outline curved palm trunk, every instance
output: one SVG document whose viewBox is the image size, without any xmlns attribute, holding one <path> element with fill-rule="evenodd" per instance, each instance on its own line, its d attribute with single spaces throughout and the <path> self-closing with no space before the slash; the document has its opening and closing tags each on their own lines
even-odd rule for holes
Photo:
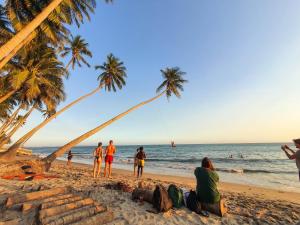
<svg viewBox="0 0 300 225">
<path fill-rule="evenodd" d="M 18 123 L 9 133 L 4 139 L 0 141 L 0 148 L 2 147 L 9 142 L 10 139 L 15 133 L 24 123 L 30 115 L 34 109 L 35 109 L 36 105 L 33 105 L 31 108 L 25 115 Z"/>
<path fill-rule="evenodd" d="M 82 96 L 69 104 L 60 110 L 50 117 L 46 119 L 41 123 L 35 127 L 30 131 L 23 136 L 10 147 L 9 147 L 7 151 L 1 154 L 0 152 L 0 160 L 2 160 L 2 158 L 6 158 L 6 155 L 4 154 L 8 154 L 9 156 L 16 155 L 16 150 L 35 134 L 36 132 L 45 126 L 51 121 L 59 115 L 65 111 L 70 108 L 74 105 L 86 98 L 94 94 L 100 90 L 101 90 L 102 86 L 100 86 L 96 88 L 96 89 L 89 93 L 83 96 Z M 10 158 L 11 161 L 14 158 Z"/>
<path fill-rule="evenodd" d="M 0 96 L 0 103 L 4 102 L 6 100 L 14 94 L 17 90 L 14 90 L 10 91 L 4 95 L 2 96 Z"/>
<path fill-rule="evenodd" d="M 45 170 L 47 171 L 51 168 L 51 163 L 58 157 L 64 154 L 64 153 L 91 136 L 103 129 L 112 123 L 120 119 L 128 114 L 133 111 L 144 105 L 149 103 L 157 99 L 162 96 L 166 92 L 164 91 L 158 95 L 146 101 L 140 103 L 132 107 L 128 110 L 116 116 L 110 120 L 89 131 L 75 139 L 63 146 L 48 156 L 43 159 L 43 161 L 45 164 Z"/>
<path fill-rule="evenodd" d="M 16 54 L 21 48 L 27 44 L 32 40 L 33 40 L 36 35 L 36 33 L 31 33 L 24 41 L 17 45 L 15 49 L 10 52 L 0 63 L 0 69 L 2 69 L 6 64 L 7 63 L 9 62 L 11 58 L 13 58 L 14 54 L 15 56 Z"/>
<path fill-rule="evenodd" d="M 49 15 L 62 1 L 63 0 L 52 0 L 52 1 L 49 5 L 45 7 L 41 13 L 39 14 L 28 24 L 19 32 L 5 44 L 0 48 L 0 60 L 3 60 L 5 56 L 6 56 L 10 53 L 22 42 L 43 22 Z"/>
<path fill-rule="evenodd" d="M 6 120 L 0 128 L 0 134 L 2 134 L 10 125 L 16 117 L 23 106 L 23 105 L 22 103 L 9 118 L 9 119 Z"/>
</svg>

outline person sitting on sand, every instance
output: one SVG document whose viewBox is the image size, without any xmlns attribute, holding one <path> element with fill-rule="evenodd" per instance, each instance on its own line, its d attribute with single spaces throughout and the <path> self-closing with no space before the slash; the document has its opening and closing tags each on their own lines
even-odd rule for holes
<svg viewBox="0 0 300 225">
<path fill-rule="evenodd" d="M 290 148 L 286 145 L 282 145 L 281 147 L 282 149 L 290 160 L 294 160 L 296 161 L 296 165 L 298 169 L 299 179 L 300 182 L 300 138 L 298 139 L 294 139 L 293 141 L 295 145 L 295 146 L 298 150 L 296 152 Z M 289 151 L 291 152 L 288 152 Z"/>
<path fill-rule="evenodd" d="M 146 155 L 144 151 L 143 152 L 143 148 L 142 145 L 139 149 L 139 153 L 138 151 L 136 158 L 137 156 L 138 162 L 138 167 L 137 178 L 142 177 L 143 173 L 144 163 L 145 158 L 146 160 Z"/>
<path fill-rule="evenodd" d="M 134 177 L 136 174 L 136 168 L 138 165 L 137 153 L 139 152 L 139 147 L 138 149 L 137 147 L 136 152 L 134 155 Z"/>
<path fill-rule="evenodd" d="M 96 147 L 93 153 L 94 159 L 94 163 L 93 176 L 94 178 L 99 176 L 101 171 L 101 164 L 103 156 L 102 142 L 99 142 L 98 145 L 97 149 Z M 97 172 L 97 176 L 96 174 Z"/>
<path fill-rule="evenodd" d="M 68 158 L 67 165 L 67 166 L 71 166 L 71 162 L 73 155 L 71 151 L 71 149 L 68 153 L 67 160 Z"/>
<path fill-rule="evenodd" d="M 222 202 L 221 200 L 221 196 L 217 188 L 217 184 L 219 181 L 219 177 L 215 170 L 211 161 L 206 157 L 202 159 L 202 166 L 195 169 L 194 174 L 196 178 L 197 182 L 196 190 L 198 201 L 200 201 L 202 206 L 204 210 L 210 211 L 218 215 L 222 216 L 226 211 L 223 200 Z"/>
<path fill-rule="evenodd" d="M 111 178 L 111 174 L 112 168 L 113 157 L 116 151 L 116 147 L 113 145 L 113 141 L 111 140 L 110 139 L 109 144 L 106 148 L 105 155 L 106 153 L 105 159 L 105 163 L 104 176 L 105 178 L 107 173 L 108 175 L 108 177 Z"/>
</svg>

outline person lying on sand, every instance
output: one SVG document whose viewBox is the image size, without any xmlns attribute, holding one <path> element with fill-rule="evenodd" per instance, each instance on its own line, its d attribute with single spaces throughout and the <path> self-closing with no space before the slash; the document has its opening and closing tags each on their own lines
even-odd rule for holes
<svg viewBox="0 0 300 225">
<path fill-rule="evenodd" d="M 296 165 L 298 169 L 299 179 L 300 182 L 300 138 L 298 139 L 294 139 L 293 141 L 295 145 L 295 146 L 298 150 L 296 152 L 290 148 L 286 145 L 282 145 L 281 148 L 285 153 L 290 160 L 294 160 L 296 161 Z M 288 152 L 289 151 L 291 152 Z"/>
<path fill-rule="evenodd" d="M 197 167 L 194 172 L 197 182 L 196 190 L 198 201 L 202 203 L 201 204 L 204 210 L 210 211 L 214 213 L 219 215 L 223 215 L 227 211 L 225 207 L 224 203 L 221 198 L 221 196 L 217 188 L 217 184 L 219 181 L 219 177 L 215 170 L 211 161 L 211 160 L 206 157 L 204 158 L 203 158 L 201 167 Z"/>
<path fill-rule="evenodd" d="M 116 151 L 116 147 L 113 145 L 113 141 L 111 140 L 110 139 L 109 144 L 106 148 L 106 150 L 105 155 L 106 153 L 105 159 L 105 163 L 104 176 L 105 178 L 107 173 L 108 175 L 108 177 L 111 178 L 112 167 L 113 157 Z"/>
<path fill-rule="evenodd" d="M 142 145 L 139 149 L 139 151 L 136 156 L 138 160 L 138 167 L 137 178 L 142 177 L 143 173 L 144 163 L 145 158 L 146 160 L 146 155 L 144 151 L 143 152 L 143 148 Z"/>
<path fill-rule="evenodd" d="M 94 158 L 94 162 L 93 175 L 94 178 L 99 176 L 101 171 L 101 164 L 103 156 L 102 142 L 100 142 L 99 141 L 98 146 L 94 151 L 93 154 Z M 96 174 L 97 172 L 97 176 Z"/>
</svg>

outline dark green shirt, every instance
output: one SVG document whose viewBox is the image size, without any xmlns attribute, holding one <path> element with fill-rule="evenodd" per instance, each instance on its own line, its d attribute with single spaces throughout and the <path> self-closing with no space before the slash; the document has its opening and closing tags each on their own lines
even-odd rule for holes
<svg viewBox="0 0 300 225">
<path fill-rule="evenodd" d="M 195 175 L 197 180 L 197 185 L 196 190 L 198 199 L 202 202 L 207 203 L 216 203 L 216 202 L 220 201 L 220 194 L 217 189 L 217 182 L 219 181 L 219 177 L 218 175 L 215 171 L 208 169 L 200 167 L 197 167 L 194 172 Z"/>
</svg>

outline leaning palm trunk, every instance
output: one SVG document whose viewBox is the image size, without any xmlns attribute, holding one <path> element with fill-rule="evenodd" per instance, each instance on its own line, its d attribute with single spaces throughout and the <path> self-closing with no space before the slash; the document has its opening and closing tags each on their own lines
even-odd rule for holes
<svg viewBox="0 0 300 225">
<path fill-rule="evenodd" d="M 54 114 L 35 127 L 30 131 L 23 136 L 18 140 L 10 147 L 8 149 L 6 152 L 0 153 L 0 160 L 4 160 L 2 159 L 9 160 L 13 160 L 13 159 L 16 155 L 16 150 L 20 147 L 29 139 L 39 130 L 45 126 L 51 121 L 59 115 L 65 111 L 70 108 L 74 105 L 86 98 L 94 94 L 100 90 L 101 90 L 102 86 L 103 85 L 101 85 L 96 88 L 96 89 L 89 93 L 83 96 L 82 96 L 69 104 Z M 6 157 L 9 156 L 9 158 Z"/>
<path fill-rule="evenodd" d="M 17 90 L 14 90 L 10 91 L 4 95 L 2 96 L 0 96 L 0 103 L 4 102 L 6 100 L 12 96 Z"/>
<path fill-rule="evenodd" d="M 4 122 L 0 128 L 0 135 L 8 128 L 16 117 L 23 106 L 22 103 L 9 118 L 10 119 L 8 119 Z"/>
<path fill-rule="evenodd" d="M 39 14 L 28 24 L 19 32 L 5 44 L 0 48 L 0 60 L 2 60 L 9 54 L 22 42 L 43 22 L 49 15 L 62 1 L 63 0 L 53 0 L 49 5 L 45 7 L 41 13 Z"/>
<path fill-rule="evenodd" d="M 13 129 L 1 140 L 0 141 L 0 148 L 2 147 L 9 142 L 10 139 L 15 133 L 24 123 L 30 115 L 34 109 L 35 109 L 36 105 L 33 105 L 31 108 L 19 122 L 17 122 L 17 123 Z"/>
<path fill-rule="evenodd" d="M 17 45 L 15 49 L 13 49 L 0 63 L 0 69 L 2 69 L 6 64 L 7 63 L 9 62 L 11 58 L 13 58 L 20 49 L 31 41 L 36 37 L 36 33 L 31 33 L 24 41 Z"/>
<path fill-rule="evenodd" d="M 157 99 L 162 96 L 166 92 L 164 91 L 158 95 L 146 101 L 139 103 L 139 104 L 132 107 L 128 110 L 116 116 L 110 120 L 91 130 L 82 135 L 63 146 L 48 156 L 43 159 L 43 161 L 45 164 L 45 170 L 47 171 L 51 168 L 51 163 L 58 157 L 64 154 L 64 153 L 91 136 L 103 129 L 112 123 L 120 119 L 128 114 L 133 111 L 144 105 L 145 105 Z"/>
</svg>

